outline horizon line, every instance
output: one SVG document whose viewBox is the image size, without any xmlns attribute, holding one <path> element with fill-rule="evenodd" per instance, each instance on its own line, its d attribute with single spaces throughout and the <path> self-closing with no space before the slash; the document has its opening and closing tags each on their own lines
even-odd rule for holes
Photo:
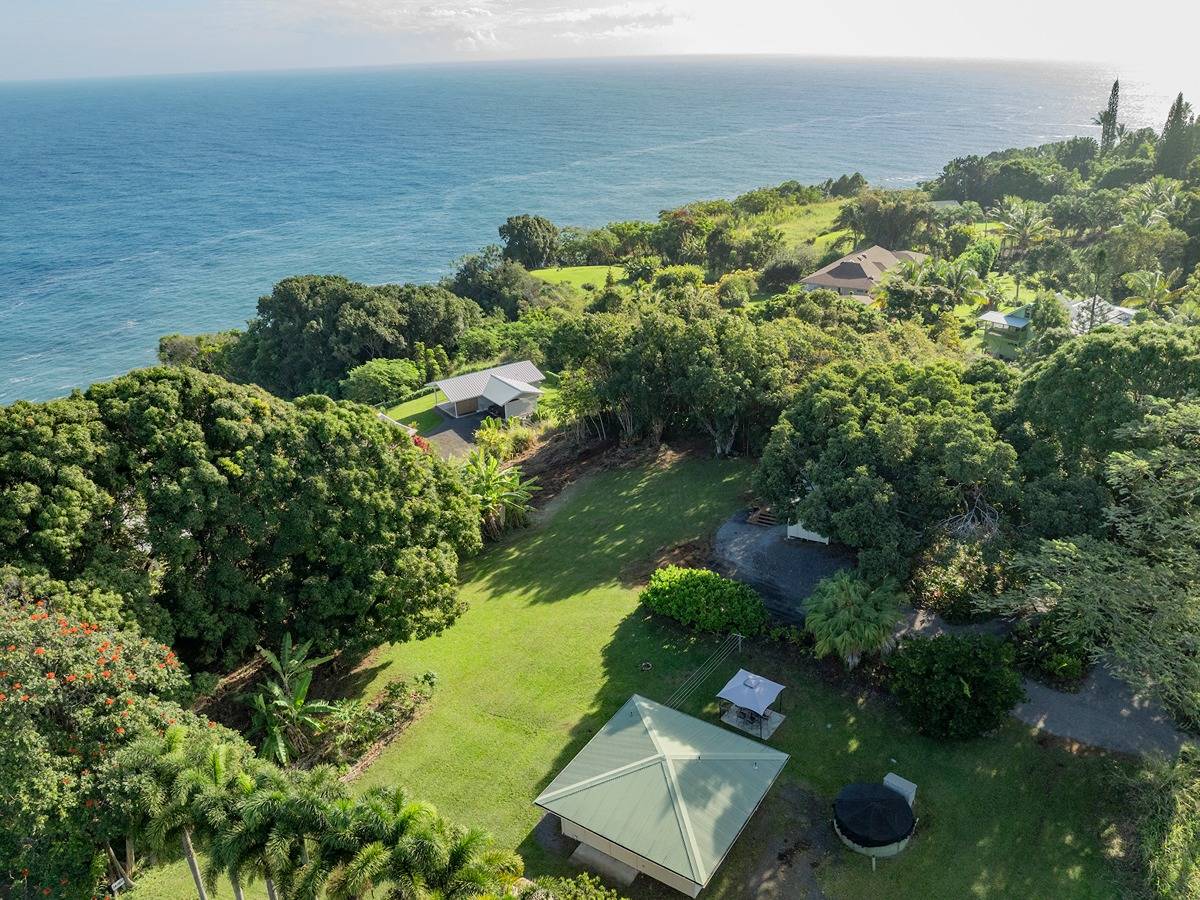
<svg viewBox="0 0 1200 900">
<path fill-rule="evenodd" d="M 514 64 L 544 64 L 626 62 L 651 60 L 750 59 L 853 61 L 868 63 L 949 63 L 981 66 L 1010 65 L 1021 63 L 1061 68 L 1088 66 L 1116 66 L 1115 61 L 1097 58 L 1049 59 L 1038 57 L 978 57 L 892 54 L 884 55 L 841 53 L 787 53 L 746 51 L 742 52 L 648 53 L 600 54 L 564 57 L 545 56 L 450 58 L 360 65 L 286 66 L 259 68 L 191 69 L 187 70 L 76 75 L 18 77 L 0 77 L 0 85 L 37 84 L 194 77 L 383 71 L 403 69 L 469 67 Z"/>
</svg>

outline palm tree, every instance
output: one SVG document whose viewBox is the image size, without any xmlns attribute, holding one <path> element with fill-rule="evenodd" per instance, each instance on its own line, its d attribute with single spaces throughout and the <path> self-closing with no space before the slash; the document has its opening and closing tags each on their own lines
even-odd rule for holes
<svg viewBox="0 0 1200 900">
<path fill-rule="evenodd" d="M 835 652 L 849 669 L 855 668 L 864 653 L 889 650 L 894 644 L 894 628 L 900 617 L 899 605 L 900 595 L 893 580 L 889 579 L 875 586 L 844 569 L 821 581 L 806 603 L 805 627 L 815 638 L 815 654 L 818 658 Z"/>
<path fill-rule="evenodd" d="M 133 786 L 136 796 L 133 801 L 142 814 L 141 830 L 144 838 L 154 847 L 164 847 L 174 840 L 178 840 L 191 872 L 199 900 L 207 900 L 207 891 L 193 842 L 199 808 L 193 804 L 200 779 L 193 769 L 195 753 L 206 745 L 196 746 L 195 734 L 182 726 L 173 724 L 160 736 L 147 737 L 130 746 L 124 753 L 122 767 L 139 775 Z"/>
<path fill-rule="evenodd" d="M 468 456 L 462 467 L 463 480 L 467 489 L 476 500 L 480 508 L 482 529 L 489 538 L 496 540 L 507 530 L 525 525 L 532 509 L 530 502 L 533 493 L 539 489 L 535 479 L 525 479 L 519 466 L 504 466 L 498 459 L 478 449 Z"/>
<path fill-rule="evenodd" d="M 230 876 L 248 882 L 262 877 L 269 900 L 277 899 L 276 882 L 289 883 L 302 866 L 308 863 L 308 835 L 316 833 L 323 807 L 346 796 L 345 789 L 330 766 L 319 766 L 309 770 L 282 770 L 269 763 L 260 763 L 253 769 L 254 789 L 238 800 L 236 823 L 214 843 L 213 852 Z"/>
<path fill-rule="evenodd" d="M 189 795 L 195 830 L 199 833 L 210 850 L 206 876 L 211 882 L 222 869 L 229 875 L 235 900 L 243 900 L 240 874 L 236 867 L 225 867 L 222 854 L 227 836 L 235 829 L 238 817 L 236 809 L 238 802 L 254 790 L 254 780 L 245 770 L 242 745 L 222 742 L 207 746 L 191 754 L 190 765 L 181 773 L 176 789 L 178 796 Z"/>
<path fill-rule="evenodd" d="M 1181 276 L 1181 269 L 1176 269 L 1167 274 L 1157 271 L 1139 271 L 1128 273 L 1122 279 L 1131 292 L 1127 300 L 1133 304 L 1143 306 L 1149 311 L 1160 315 L 1181 296 L 1185 288 L 1172 289 L 1171 285 Z"/>
<path fill-rule="evenodd" d="M 501 895 L 523 872 L 521 858 L 514 853 L 494 848 L 491 836 L 479 829 L 467 829 L 451 825 L 440 819 L 435 826 L 436 840 L 432 843 L 433 855 L 426 863 L 423 882 L 409 896 L 430 900 L 466 900 L 491 891 Z"/>
<path fill-rule="evenodd" d="M 965 260 L 960 259 L 946 263 L 939 267 L 939 279 L 956 307 L 969 303 L 973 306 L 984 297 L 984 283 L 973 266 Z"/>
<path fill-rule="evenodd" d="M 419 883 L 434 854 L 432 841 L 438 817 L 435 809 L 427 803 L 412 800 L 402 789 L 381 787 L 369 790 L 355 801 L 341 800 L 325 805 L 317 823 L 315 851 L 297 880 L 294 896 L 298 898 L 315 898 L 323 893 L 331 900 L 359 897 L 383 883 L 395 885 Z"/>
<path fill-rule="evenodd" d="M 1003 243 L 1007 244 L 1010 257 L 1015 260 L 1023 258 L 1033 246 L 1045 240 L 1053 234 L 1052 221 L 1045 213 L 1041 205 L 1020 198 L 1008 196 L 1003 198 L 988 214 L 999 224 Z M 1019 270 L 1015 270 L 1014 275 L 1016 286 L 1016 300 L 1018 303 L 1021 283 Z"/>
</svg>

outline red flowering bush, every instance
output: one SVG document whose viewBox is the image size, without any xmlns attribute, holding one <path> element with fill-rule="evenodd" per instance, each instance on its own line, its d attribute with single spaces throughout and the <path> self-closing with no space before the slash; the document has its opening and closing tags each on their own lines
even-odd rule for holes
<svg viewBox="0 0 1200 900">
<path fill-rule="evenodd" d="M 32 595 L 27 583 L 0 600 L 0 775 L 0 822 L 0 895 L 6 885 L 14 885 L 14 896 L 91 897 L 104 870 L 104 840 L 121 841 L 105 806 L 104 765 L 114 751 L 140 735 L 159 732 L 180 717 L 195 718 L 172 702 L 188 681 L 172 650 L 133 631 L 107 627 L 58 613 L 53 602 Z"/>
</svg>

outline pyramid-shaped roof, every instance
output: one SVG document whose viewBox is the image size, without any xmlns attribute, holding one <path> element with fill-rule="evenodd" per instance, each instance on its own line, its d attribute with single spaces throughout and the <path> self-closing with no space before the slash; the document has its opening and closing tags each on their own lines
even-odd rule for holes
<svg viewBox="0 0 1200 900">
<path fill-rule="evenodd" d="M 788 755 L 635 694 L 541 793 L 534 803 L 607 839 L 703 887 L 716 870 L 788 759 Z"/>
</svg>

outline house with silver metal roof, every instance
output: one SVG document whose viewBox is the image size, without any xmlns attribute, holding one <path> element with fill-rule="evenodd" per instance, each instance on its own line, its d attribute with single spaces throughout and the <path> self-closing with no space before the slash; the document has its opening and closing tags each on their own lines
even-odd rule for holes
<svg viewBox="0 0 1200 900">
<path fill-rule="evenodd" d="M 435 389 L 445 399 L 436 403 L 437 408 L 455 418 L 479 412 L 493 411 L 504 418 L 526 417 L 535 410 L 538 399 L 544 392 L 537 386 L 545 380 L 544 374 L 528 359 L 432 382 Z"/>
<path fill-rule="evenodd" d="M 694 898 L 714 875 L 786 764 L 788 755 L 747 738 L 634 694 L 535 799 L 536 805 L 559 818 L 563 835 L 582 842 L 576 854 L 586 849 L 606 870 L 627 871 L 629 881 L 639 872 Z"/>
</svg>

